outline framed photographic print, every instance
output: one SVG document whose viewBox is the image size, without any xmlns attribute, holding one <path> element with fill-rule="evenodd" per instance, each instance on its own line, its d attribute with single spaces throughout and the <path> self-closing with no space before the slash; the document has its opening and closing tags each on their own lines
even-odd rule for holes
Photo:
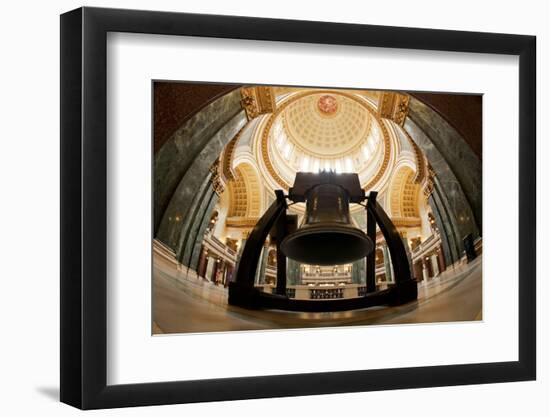
<svg viewBox="0 0 550 417">
<path fill-rule="evenodd" d="M 535 38 L 530 36 L 128 10 L 82 8 L 61 15 L 61 401 L 85 409 L 531 380 L 536 376 L 535 257 L 536 240 L 535 145 Z"/>
</svg>

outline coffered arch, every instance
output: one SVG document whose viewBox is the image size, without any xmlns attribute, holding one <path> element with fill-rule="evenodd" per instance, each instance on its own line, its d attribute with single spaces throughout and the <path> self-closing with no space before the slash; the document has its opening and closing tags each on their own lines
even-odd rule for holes
<svg viewBox="0 0 550 417">
<path fill-rule="evenodd" d="M 247 163 L 240 163 L 235 169 L 235 179 L 229 182 L 230 204 L 228 217 L 237 218 L 255 219 L 259 218 L 263 210 L 262 203 L 262 188 L 258 174 L 254 166 Z"/>
<path fill-rule="evenodd" d="M 418 203 L 418 198 L 420 186 L 414 182 L 415 172 L 409 165 L 403 165 L 396 170 L 392 181 L 390 195 L 390 202 L 389 206 L 392 217 L 409 218 L 419 218 Z"/>
</svg>

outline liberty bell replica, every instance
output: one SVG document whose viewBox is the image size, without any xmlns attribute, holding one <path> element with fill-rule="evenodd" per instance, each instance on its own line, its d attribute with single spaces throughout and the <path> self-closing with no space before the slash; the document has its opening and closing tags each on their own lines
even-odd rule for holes
<svg viewBox="0 0 550 417">
<path fill-rule="evenodd" d="M 293 186 L 289 191 L 288 199 L 294 202 L 305 202 L 306 210 L 303 221 L 299 228 L 294 232 L 285 237 L 281 244 L 281 250 L 287 257 L 302 263 L 313 265 L 333 265 L 349 263 L 365 257 L 373 251 L 374 243 L 363 231 L 354 226 L 350 215 L 349 204 L 362 202 L 366 198 L 356 173 L 338 174 L 332 171 L 316 173 L 298 172 Z"/>
</svg>

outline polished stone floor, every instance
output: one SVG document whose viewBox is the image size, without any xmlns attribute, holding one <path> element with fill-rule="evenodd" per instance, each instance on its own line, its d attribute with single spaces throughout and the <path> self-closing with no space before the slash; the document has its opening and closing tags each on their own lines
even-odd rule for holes
<svg viewBox="0 0 550 417">
<path fill-rule="evenodd" d="M 379 307 L 343 312 L 317 313 L 309 313 L 278 311 L 252 311 L 237 307 L 227 305 L 227 290 L 202 279 L 188 278 L 171 264 L 155 256 L 154 263 L 153 296 L 153 330 L 154 334 L 175 333 L 275 329 L 379 324 L 420 323 L 481 320 L 482 306 L 482 266 L 480 257 L 470 264 L 450 269 L 440 275 L 419 286 L 419 300 L 400 306 L 394 307 Z"/>
</svg>

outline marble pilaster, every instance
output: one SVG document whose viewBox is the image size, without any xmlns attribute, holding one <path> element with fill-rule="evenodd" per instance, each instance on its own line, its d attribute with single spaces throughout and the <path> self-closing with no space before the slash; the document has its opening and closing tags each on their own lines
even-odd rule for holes
<svg viewBox="0 0 550 417">
<path fill-rule="evenodd" d="M 212 174 L 209 172 L 197 191 L 196 197 L 191 201 L 191 205 L 188 211 L 181 221 L 182 225 L 181 226 L 180 238 L 176 246 L 175 251 L 177 259 L 181 262 L 183 262 L 184 253 L 186 244 L 189 239 L 191 227 L 196 220 L 198 216 L 202 215 L 213 192 L 212 183 Z"/>
<path fill-rule="evenodd" d="M 430 257 L 430 261 L 432 265 L 432 269 L 434 272 L 434 277 L 438 275 L 439 275 L 440 272 L 438 263 L 437 259 L 437 255 L 431 255 Z"/>
<path fill-rule="evenodd" d="M 393 274 L 391 262 L 390 255 L 388 247 L 384 244 L 382 248 L 383 248 L 384 265 L 385 270 L 386 282 L 393 282 Z"/>
<path fill-rule="evenodd" d="M 438 193 L 434 191 L 428 201 L 434 215 L 437 228 L 438 228 L 442 242 L 443 254 L 447 265 L 452 265 L 458 258 L 458 248 L 455 237 L 455 233 L 452 231 L 452 227 L 449 220 L 444 221 L 445 214 L 441 212 L 442 203 L 438 197 Z"/>
<path fill-rule="evenodd" d="M 201 243 L 204 231 L 202 235 L 199 235 L 202 229 L 206 230 L 213 208 L 212 200 L 217 201 L 217 196 L 209 184 L 202 198 L 198 197 L 195 199 L 196 203 L 189 212 L 187 216 L 190 220 L 186 231 L 182 231 L 182 236 L 186 236 L 176 255 L 182 264 L 189 266 L 191 262 L 191 255 L 195 246 L 196 240 L 200 238 Z"/>
<path fill-rule="evenodd" d="M 189 261 L 189 268 L 196 270 L 198 266 L 202 244 L 203 238 L 209 223 L 211 213 L 217 203 L 219 198 L 214 192 L 207 207 L 199 227 L 195 235 L 194 242 L 190 256 Z"/>
<path fill-rule="evenodd" d="M 428 281 L 429 277 L 429 273 L 426 261 L 425 259 L 422 259 L 422 267 L 423 279 L 424 281 Z"/>
</svg>

